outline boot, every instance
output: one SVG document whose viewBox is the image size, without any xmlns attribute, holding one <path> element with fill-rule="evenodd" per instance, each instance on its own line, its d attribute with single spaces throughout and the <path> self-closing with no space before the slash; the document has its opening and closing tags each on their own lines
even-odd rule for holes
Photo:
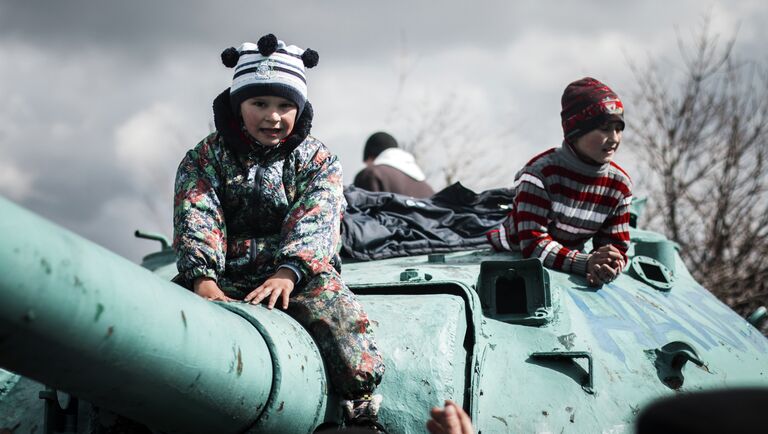
<svg viewBox="0 0 768 434">
<path fill-rule="evenodd" d="M 345 400 L 341 403 L 344 413 L 344 423 L 346 427 L 362 427 L 370 429 L 373 432 L 387 434 L 386 430 L 378 421 L 378 413 L 383 397 L 380 395 L 364 395 L 362 398 L 353 400 Z"/>
</svg>

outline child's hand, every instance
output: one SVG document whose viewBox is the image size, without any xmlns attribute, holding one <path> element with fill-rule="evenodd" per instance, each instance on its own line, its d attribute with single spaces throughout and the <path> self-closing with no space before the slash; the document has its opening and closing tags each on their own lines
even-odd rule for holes
<svg viewBox="0 0 768 434">
<path fill-rule="evenodd" d="M 271 309 L 275 306 L 277 299 L 281 297 L 282 303 L 282 309 L 287 309 L 289 302 L 290 295 L 295 286 L 296 276 L 293 271 L 287 268 L 280 268 L 275 274 L 268 279 L 260 286 L 254 290 L 245 297 L 244 301 L 254 304 L 258 304 L 268 296 L 270 296 L 267 307 Z"/>
<path fill-rule="evenodd" d="M 234 301 L 234 300 L 226 296 L 222 290 L 220 289 L 215 280 L 202 277 L 195 280 L 193 285 L 193 289 L 196 294 L 208 300 L 230 301 Z"/>
<path fill-rule="evenodd" d="M 591 254 L 588 261 L 587 270 L 587 280 L 590 285 L 594 286 L 598 286 L 612 281 L 620 275 L 625 265 L 623 256 L 619 250 L 613 245 L 606 245 L 600 247 Z"/>
<path fill-rule="evenodd" d="M 587 274 L 586 278 L 589 285 L 592 286 L 598 287 L 605 283 L 608 283 L 614 280 L 617 276 L 615 271 L 616 270 L 605 264 L 600 265 L 595 265 Z"/>
<path fill-rule="evenodd" d="M 612 268 L 615 273 L 614 279 L 618 277 L 622 272 L 625 267 L 625 263 L 624 256 L 619 249 L 612 245 L 604 245 L 596 250 L 602 254 L 607 254 L 609 258 L 608 265 Z"/>
<path fill-rule="evenodd" d="M 427 423 L 427 429 L 432 434 L 473 434 L 474 430 L 469 417 L 463 409 L 451 401 L 446 400 L 444 410 L 436 407 L 431 410 L 431 418 Z"/>
</svg>

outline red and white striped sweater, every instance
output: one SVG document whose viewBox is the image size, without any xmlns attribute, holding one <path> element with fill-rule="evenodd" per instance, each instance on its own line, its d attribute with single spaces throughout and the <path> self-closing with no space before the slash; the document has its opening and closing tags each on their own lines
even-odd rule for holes
<svg viewBox="0 0 768 434">
<path fill-rule="evenodd" d="M 512 210 L 505 221 L 497 228 L 488 232 L 488 240 L 498 250 L 522 251 L 523 257 L 539 257 L 547 268 L 585 275 L 589 254 L 582 252 L 585 242 L 591 238 L 595 249 L 601 246 L 611 244 L 618 248 L 626 258 L 626 252 L 629 246 L 629 205 L 631 201 L 631 180 L 627 173 L 613 162 L 598 166 L 586 163 L 579 159 L 571 147 L 565 143 L 559 148 L 553 148 L 534 157 L 516 175 L 514 184 L 515 196 Z"/>
</svg>

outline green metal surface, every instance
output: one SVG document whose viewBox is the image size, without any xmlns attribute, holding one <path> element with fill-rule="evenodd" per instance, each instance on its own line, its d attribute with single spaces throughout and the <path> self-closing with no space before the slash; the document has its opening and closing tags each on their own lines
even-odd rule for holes
<svg viewBox="0 0 768 434">
<path fill-rule="evenodd" d="M 448 293 L 425 293 L 414 298 L 411 294 L 399 294 L 396 288 L 368 287 L 360 297 L 374 326 L 378 346 L 385 358 L 386 374 L 377 392 L 385 397 L 381 419 L 391 432 L 424 432 L 425 417 L 427 409 L 440 404 L 446 399 L 451 399 L 461 405 L 465 402 L 465 392 L 468 366 L 468 353 L 464 346 L 468 336 L 466 304 L 459 287 L 445 289 Z"/>
<path fill-rule="evenodd" d="M 36 382 L 0 369 L 0 428 L 5 428 L 15 433 L 38 433 L 42 431 L 44 407 L 42 400 L 38 399 L 38 394 L 44 387 Z"/>
<path fill-rule="evenodd" d="M 661 247 L 663 262 L 647 256 L 675 272 L 669 289 L 662 291 L 629 270 L 612 283 L 596 290 L 579 277 L 542 269 L 539 264 L 516 255 L 477 251 L 344 264 L 342 276 L 365 305 L 388 369 L 378 390 L 384 397 L 380 418 L 391 433 L 423 433 L 429 408 L 451 398 L 467 409 L 480 433 L 533 432 L 592 432 L 631 433 L 636 413 L 655 398 L 693 391 L 743 386 L 768 387 L 768 339 L 694 281 L 674 249 Z M 0 273 L 15 275 L 0 281 L 0 366 L 68 391 L 149 425 L 152 429 L 173 432 L 233 432 L 250 428 L 254 432 L 309 432 L 323 421 L 338 420 L 335 396 L 331 396 L 317 348 L 307 333 L 284 313 L 238 303 L 220 304 L 209 303 L 167 282 L 176 273 L 172 252 L 167 249 L 147 256 L 143 264 L 152 274 L 6 203 L 0 203 L 5 219 L 0 224 L 0 235 L 12 241 L 0 245 Z M 632 257 L 639 243 L 665 247 L 662 235 L 633 229 Z M 21 403 L 17 385 L 0 397 L 0 422 L 9 424 L 8 396 Z M 243 364 L 241 371 L 232 348 L 241 348 Z M 643 255 L 662 256 L 641 247 Z M 186 388 L 201 373 L 195 388 Z"/>
<path fill-rule="evenodd" d="M 759 328 L 762 323 L 768 318 L 768 309 L 764 306 L 760 306 L 753 312 L 747 317 L 747 321 L 755 327 Z"/>
<path fill-rule="evenodd" d="M 446 254 L 444 264 L 431 264 L 425 256 L 380 261 L 345 265 L 344 278 L 368 306 L 366 289 L 391 285 L 406 268 L 431 277 L 429 281 L 411 282 L 390 288 L 391 293 L 408 293 L 415 304 L 425 294 L 461 287 L 466 291 L 468 316 L 467 362 L 470 367 L 466 402 L 476 427 L 483 433 L 523 432 L 632 432 L 634 418 L 640 409 L 656 398 L 691 391 L 742 386 L 768 387 L 768 341 L 754 328 L 694 281 L 676 256 L 677 275 L 672 290 L 663 292 L 628 274 L 599 289 L 588 287 L 583 278 L 547 270 L 554 314 L 551 321 L 539 326 L 508 323 L 481 315 L 479 295 L 472 289 L 484 278 L 479 277 L 482 261 L 519 261 L 518 255 L 483 252 Z M 685 363 L 680 367 L 683 382 L 677 385 L 657 361 L 657 351 L 674 342 L 688 343 L 703 364 Z M 407 426 L 397 425 L 393 432 L 422 432 L 419 423 Z M 383 384 L 405 382 L 398 375 L 388 372 Z M 559 353 L 560 357 L 540 361 L 533 353 Z M 437 345 L 429 331 L 424 331 L 425 346 Z M 590 391 L 585 380 L 587 373 L 594 386 Z M 393 419 L 390 409 L 385 402 L 384 414 Z M 436 396 L 432 405 L 440 404 L 445 396 Z"/>
<path fill-rule="evenodd" d="M 659 262 L 669 270 L 671 275 L 675 275 L 677 259 L 677 244 L 669 240 L 659 233 L 633 228 L 632 231 L 633 236 L 631 249 L 629 254 L 633 256 L 642 256 L 651 258 Z"/>
<path fill-rule="evenodd" d="M 0 198 L 4 218 L 0 223 L 0 294 L 0 366 L 75 395 L 167 432 L 239 432 L 255 423 L 269 397 L 273 384 L 273 365 L 267 345 L 259 332 L 247 321 L 75 235 L 61 229 Z"/>
<path fill-rule="evenodd" d="M 549 277 L 539 260 L 534 258 L 511 261 L 481 261 L 477 291 L 481 299 L 484 315 L 502 321 L 515 324 L 532 325 L 542 325 L 552 320 L 553 314 Z"/>
<path fill-rule="evenodd" d="M 310 433 L 328 418 L 333 416 L 333 408 L 328 408 L 328 387 L 324 365 L 316 345 L 305 329 L 286 314 L 278 310 L 269 311 L 262 306 L 255 306 L 244 303 L 219 303 L 222 307 L 242 317 L 254 326 L 264 338 L 272 361 L 270 394 L 257 420 L 249 431 L 267 433 Z"/>
<path fill-rule="evenodd" d="M 672 289 L 674 285 L 674 279 L 672 271 L 662 263 L 650 257 L 646 256 L 635 255 L 630 262 L 629 271 L 631 275 L 641 282 L 660 290 L 667 291 Z"/>
</svg>

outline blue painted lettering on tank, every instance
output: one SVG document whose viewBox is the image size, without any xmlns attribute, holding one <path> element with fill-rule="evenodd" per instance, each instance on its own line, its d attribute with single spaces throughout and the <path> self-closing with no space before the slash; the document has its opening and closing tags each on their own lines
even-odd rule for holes
<svg viewBox="0 0 768 434">
<path fill-rule="evenodd" d="M 621 300 L 626 299 L 629 295 L 620 288 L 610 285 L 606 285 L 606 290 L 597 293 L 618 313 L 620 317 L 625 318 L 632 327 L 637 341 L 644 346 L 649 346 L 658 341 L 660 333 L 655 327 L 645 328 L 637 328 L 638 321 L 631 321 L 634 317 L 625 307 Z M 638 309 L 636 304 L 627 302 L 626 306 L 634 312 L 642 312 L 642 309 Z M 651 321 L 645 321 L 641 324 L 651 324 Z"/>
<path fill-rule="evenodd" d="M 569 291 L 574 302 L 583 313 L 587 322 L 591 326 L 592 333 L 603 351 L 612 354 L 624 363 L 625 359 L 624 354 L 608 332 L 611 330 L 617 330 L 635 332 L 636 327 L 625 319 L 615 316 L 601 316 L 594 313 L 592 311 L 583 300 L 573 293 L 577 291 Z"/>
<path fill-rule="evenodd" d="M 701 349 L 707 350 L 718 344 L 711 335 L 698 331 L 696 326 L 692 327 L 686 325 L 690 325 L 695 322 L 691 316 L 686 314 L 693 308 L 687 306 L 683 307 L 679 305 L 674 297 L 669 297 L 664 293 L 646 287 L 640 289 L 642 295 L 650 297 L 662 308 L 651 309 L 636 308 L 638 315 L 649 319 L 643 322 L 654 331 L 656 338 L 654 343 L 659 346 L 666 344 L 675 339 L 673 332 L 684 335 Z M 617 292 L 622 292 L 625 299 L 631 299 L 632 294 L 624 288 L 617 288 Z M 655 321 L 650 319 L 651 316 L 660 319 Z M 678 318 L 671 316 L 670 312 L 674 313 Z M 699 324 L 700 328 L 705 328 L 703 324 Z"/>
<path fill-rule="evenodd" d="M 727 345 L 739 351 L 747 351 L 749 346 L 762 353 L 768 352 L 768 344 L 761 335 L 742 330 L 736 330 L 732 325 L 744 320 L 725 307 L 719 309 L 721 302 L 705 289 L 700 287 L 674 287 L 675 294 L 657 291 L 651 288 L 645 288 L 632 292 L 619 286 L 611 284 L 596 292 L 585 292 L 566 289 L 579 310 L 584 314 L 591 331 L 601 349 L 617 357 L 621 362 L 625 362 L 625 356 L 620 346 L 611 335 L 611 331 L 630 332 L 639 345 L 652 348 L 661 346 L 671 341 L 681 339 L 681 335 L 701 350 L 707 350 L 720 345 Z M 590 305 L 597 307 L 595 297 L 605 304 L 611 313 L 603 315 L 596 313 Z"/>
<path fill-rule="evenodd" d="M 741 317 L 703 287 L 698 287 L 698 290 L 690 290 L 691 295 L 701 304 L 701 308 L 706 318 L 710 320 L 712 327 L 708 328 L 718 335 L 725 334 L 723 337 L 727 342 L 743 351 L 747 351 L 746 345 L 739 347 L 745 341 L 751 345 L 753 349 L 757 350 L 763 353 L 768 352 L 768 340 L 759 333 L 749 333 L 756 330 L 748 325 L 745 319 Z M 726 324 L 741 325 L 737 331 L 733 328 L 723 328 L 721 324 Z"/>
<path fill-rule="evenodd" d="M 686 295 L 692 300 L 692 305 L 702 312 L 702 316 L 709 322 L 710 327 L 693 320 L 694 325 L 702 327 L 715 336 L 722 342 L 742 351 L 748 351 L 748 347 L 763 353 L 768 352 L 768 341 L 758 333 L 751 333 L 752 329 L 739 315 L 732 311 L 724 304 L 703 288 L 692 290 Z M 686 308 L 679 308 L 686 316 L 691 308 L 686 306 Z"/>
<path fill-rule="evenodd" d="M 717 345 L 717 340 L 741 351 L 747 351 L 745 343 L 726 325 L 733 323 L 736 318 L 730 317 L 725 322 L 721 315 L 722 310 L 712 310 L 709 305 L 712 301 L 711 296 L 708 292 L 696 291 L 686 291 L 683 297 L 674 298 L 670 297 L 668 300 L 675 313 L 683 319 L 695 330 L 701 335 L 716 340 L 712 345 Z M 694 312 L 700 313 L 702 318 L 710 324 L 708 325 L 694 318 Z M 721 323 L 719 328 L 711 321 L 717 321 Z M 682 301 L 684 300 L 689 301 L 690 304 Z"/>
<path fill-rule="evenodd" d="M 639 319 L 639 324 L 643 324 L 648 333 L 651 338 L 648 343 L 640 342 L 643 345 L 650 347 L 660 346 L 670 342 L 674 332 L 682 333 L 694 341 L 701 349 L 707 349 L 716 343 L 714 340 L 707 337 L 701 338 L 694 333 L 690 333 L 688 329 L 678 321 L 665 313 L 665 311 L 657 309 L 646 309 L 645 306 L 635 303 L 628 303 L 631 309 Z M 619 295 L 626 300 L 631 299 L 632 295 L 624 289 L 619 287 L 614 287 L 610 290 L 615 297 Z"/>
</svg>

